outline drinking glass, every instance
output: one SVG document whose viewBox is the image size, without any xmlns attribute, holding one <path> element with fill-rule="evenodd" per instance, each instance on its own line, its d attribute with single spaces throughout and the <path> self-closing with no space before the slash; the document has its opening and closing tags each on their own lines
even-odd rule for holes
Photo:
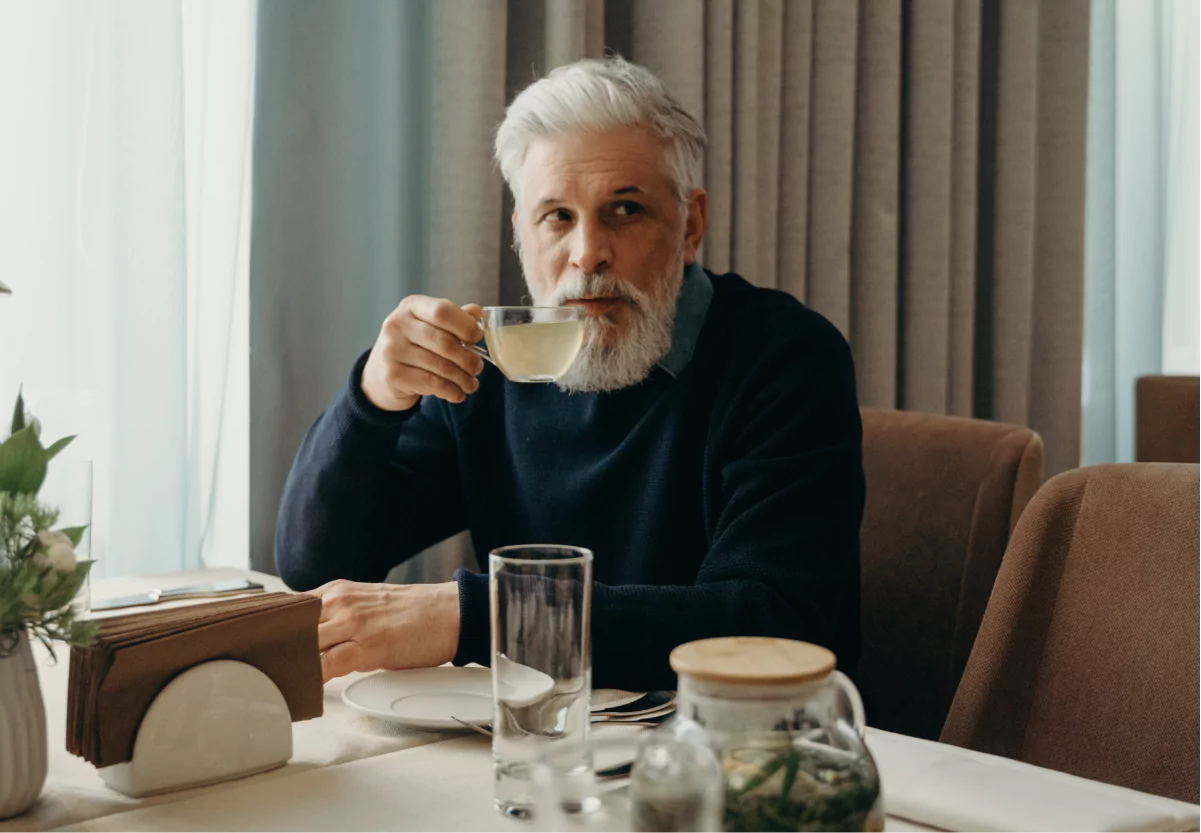
<svg viewBox="0 0 1201 833">
<path fill-rule="evenodd" d="M 531 773 L 532 761 L 554 744 L 577 745 L 587 740 L 590 720 L 589 704 L 591 683 L 590 625 L 592 553 L 584 548 L 552 545 L 528 545 L 499 548 L 490 553 L 491 658 L 494 708 L 492 753 L 494 761 L 496 807 L 510 816 L 529 817 L 534 800 Z"/>
</svg>

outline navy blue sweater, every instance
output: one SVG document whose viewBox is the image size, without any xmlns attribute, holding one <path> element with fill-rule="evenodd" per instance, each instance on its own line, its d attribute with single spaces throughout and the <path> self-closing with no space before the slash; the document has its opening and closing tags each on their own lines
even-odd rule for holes
<svg viewBox="0 0 1201 833">
<path fill-rule="evenodd" d="M 372 405 L 358 386 L 365 355 L 355 365 L 350 380 L 306 435 L 284 490 L 276 536 L 276 562 L 281 576 L 292 588 L 309 589 L 336 578 L 380 582 L 393 566 L 456 532 L 469 528 L 481 565 L 492 548 L 527 542 L 585 546 L 595 552 L 592 630 L 595 685 L 641 690 L 675 687 L 667 656 L 681 642 L 721 635 L 775 635 L 819 643 L 836 652 L 841 667 L 852 670 L 859 653 L 859 532 L 864 498 L 860 424 L 849 346 L 832 324 L 785 293 L 753 287 L 736 275 L 710 276 L 714 293 L 692 356 L 677 377 L 657 367 L 643 383 L 611 393 L 567 394 L 553 385 L 514 385 L 488 365 L 478 391 L 456 406 L 427 396 L 411 411 L 391 414 Z M 489 661 L 487 576 L 461 571 L 458 664 Z"/>
</svg>

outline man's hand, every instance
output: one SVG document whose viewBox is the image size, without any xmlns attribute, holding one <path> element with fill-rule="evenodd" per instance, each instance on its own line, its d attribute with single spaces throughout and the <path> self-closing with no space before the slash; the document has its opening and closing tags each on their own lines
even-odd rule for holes
<svg viewBox="0 0 1201 833">
<path fill-rule="evenodd" d="M 310 592 L 323 600 L 318 631 L 324 681 L 356 671 L 393 670 L 441 665 L 453 659 L 457 651 L 459 632 L 459 601 L 457 584 L 453 582 L 427 585 L 368 584 L 337 579 Z"/>
<path fill-rule="evenodd" d="M 473 303 L 460 308 L 448 300 L 419 296 L 409 296 L 387 317 L 362 373 L 361 387 L 368 399 L 379 408 L 391 411 L 401 411 L 411 409 L 423 395 L 432 395 L 457 404 L 478 388 L 477 376 L 483 369 L 483 360 L 463 346 L 463 342 L 473 344 L 483 336 L 477 319 L 484 311 Z"/>
</svg>

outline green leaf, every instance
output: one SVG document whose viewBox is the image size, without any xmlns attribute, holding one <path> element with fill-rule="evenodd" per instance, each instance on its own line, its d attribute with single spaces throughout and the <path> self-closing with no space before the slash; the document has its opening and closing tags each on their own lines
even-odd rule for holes
<svg viewBox="0 0 1201 833">
<path fill-rule="evenodd" d="M 72 435 L 67 437 L 62 438 L 51 445 L 47 450 L 47 461 L 52 460 L 71 442 L 75 439 L 77 435 Z"/>
<path fill-rule="evenodd" d="M 80 564 L 73 571 L 66 573 L 54 573 L 55 580 L 52 585 L 48 580 L 43 586 L 47 589 L 42 598 L 44 610 L 50 611 L 59 609 L 70 603 L 78 593 L 86 578 L 88 571 L 87 566 L 82 569 Z"/>
<path fill-rule="evenodd" d="M 65 573 L 52 571 L 52 575 L 44 577 L 42 587 L 42 607 L 44 612 L 57 611 L 63 609 L 75 599 L 84 583 L 94 562 L 90 560 L 78 562 L 72 571 Z"/>
<path fill-rule="evenodd" d="M 15 434 L 25 427 L 24 414 L 24 404 L 22 392 L 19 388 L 18 395 L 15 406 L 13 416 L 11 430 L 11 434 Z"/>
<path fill-rule="evenodd" d="M 24 427 L 11 435 L 4 443 L 0 444 L 0 490 L 15 493 L 36 494 L 44 482 L 47 468 L 47 455 L 31 427 Z"/>
<path fill-rule="evenodd" d="M 788 757 L 786 754 L 776 757 L 760 769 L 760 771 L 746 781 L 738 792 L 738 795 L 746 795 L 759 787 L 784 766 Z"/>
<path fill-rule="evenodd" d="M 66 535 L 72 542 L 73 547 L 78 547 L 82 538 L 89 526 L 68 527 L 57 530 Z"/>
<path fill-rule="evenodd" d="M 792 752 L 789 756 L 786 764 L 784 777 L 777 810 L 781 814 L 785 813 L 791 794 L 792 788 L 797 777 L 800 761 L 800 757 L 796 752 Z"/>
</svg>

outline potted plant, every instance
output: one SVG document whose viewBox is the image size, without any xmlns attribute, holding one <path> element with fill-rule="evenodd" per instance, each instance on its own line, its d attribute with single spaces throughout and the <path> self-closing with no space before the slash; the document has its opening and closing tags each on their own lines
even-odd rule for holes
<svg viewBox="0 0 1201 833">
<path fill-rule="evenodd" d="M 45 447 L 41 443 L 39 422 L 25 412 L 23 397 L 18 395 L 9 434 L 0 445 L 0 820 L 23 812 L 38 798 L 47 773 L 47 744 L 44 707 L 29 639 L 38 638 L 54 655 L 53 640 L 78 647 L 92 643 L 96 633 L 96 624 L 81 617 L 72 603 L 86 580 L 92 561 L 76 559 L 75 550 L 86 527 L 55 529 L 59 511 L 37 500 L 50 463 L 74 438 L 66 437 Z"/>
</svg>

